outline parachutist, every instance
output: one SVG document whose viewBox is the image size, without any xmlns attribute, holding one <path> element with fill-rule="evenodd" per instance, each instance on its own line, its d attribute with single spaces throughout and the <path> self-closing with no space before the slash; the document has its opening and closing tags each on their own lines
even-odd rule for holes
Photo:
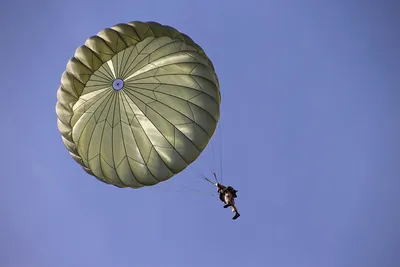
<svg viewBox="0 0 400 267">
<path fill-rule="evenodd" d="M 236 192 L 238 191 L 236 190 L 230 186 L 225 186 L 221 184 L 217 183 L 215 185 L 217 186 L 220 200 L 225 203 L 224 208 L 226 208 L 230 207 L 233 213 L 234 212 L 235 213 L 234 217 L 231 219 L 236 220 L 240 215 L 235 205 L 235 200 L 233 199 L 237 197 Z"/>
</svg>

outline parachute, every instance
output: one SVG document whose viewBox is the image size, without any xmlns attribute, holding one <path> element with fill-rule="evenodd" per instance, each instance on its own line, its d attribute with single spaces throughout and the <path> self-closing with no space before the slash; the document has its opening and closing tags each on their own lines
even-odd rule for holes
<svg viewBox="0 0 400 267">
<path fill-rule="evenodd" d="M 201 47 L 186 35 L 171 27 L 154 22 L 134 22 L 119 24 L 101 31 L 95 36 L 91 37 L 75 51 L 75 55 L 67 63 L 66 70 L 62 75 L 61 84 L 57 92 L 57 100 L 56 108 L 58 128 L 65 146 L 74 160 L 81 165 L 86 172 L 105 183 L 120 187 L 140 188 L 144 186 L 151 186 L 167 180 L 184 170 L 187 166 L 197 159 L 209 142 L 215 131 L 219 120 L 221 99 L 218 79 L 213 65 Z"/>
</svg>

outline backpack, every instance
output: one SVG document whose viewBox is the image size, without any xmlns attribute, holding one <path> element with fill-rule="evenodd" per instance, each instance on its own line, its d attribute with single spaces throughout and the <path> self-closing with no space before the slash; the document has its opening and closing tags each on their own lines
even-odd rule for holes
<svg viewBox="0 0 400 267">
<path fill-rule="evenodd" d="M 233 187 L 229 186 L 228 186 L 226 190 L 232 194 L 233 198 L 237 198 L 237 194 L 235 193 L 239 190 L 235 190 Z"/>
</svg>

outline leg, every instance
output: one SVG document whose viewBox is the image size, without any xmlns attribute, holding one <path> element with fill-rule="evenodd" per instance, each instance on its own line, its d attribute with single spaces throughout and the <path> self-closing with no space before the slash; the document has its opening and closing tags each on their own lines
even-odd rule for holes
<svg viewBox="0 0 400 267">
<path fill-rule="evenodd" d="M 234 198 L 232 198 L 230 193 L 225 193 L 223 197 L 225 205 L 224 208 L 226 208 L 232 206 L 232 201 L 230 201 Z"/>
<path fill-rule="evenodd" d="M 230 205 L 232 212 L 233 212 L 237 213 L 237 209 L 235 205 L 235 200 L 234 202 L 233 196 L 230 201 L 231 207 Z"/>
<path fill-rule="evenodd" d="M 233 197 L 230 193 L 226 193 L 224 197 L 224 202 L 227 204 L 224 206 L 230 206 L 232 211 L 233 212 L 237 213 L 237 210 L 235 206 L 235 201 Z"/>
<path fill-rule="evenodd" d="M 231 208 L 232 212 L 236 213 L 235 214 L 235 215 L 232 219 L 234 220 L 238 218 L 240 215 L 235 205 L 235 201 L 232 195 L 233 194 L 228 193 L 226 194 L 225 195 L 225 199 L 224 197 L 225 203 L 227 203 L 226 207 L 229 203 L 229 205 Z"/>
</svg>

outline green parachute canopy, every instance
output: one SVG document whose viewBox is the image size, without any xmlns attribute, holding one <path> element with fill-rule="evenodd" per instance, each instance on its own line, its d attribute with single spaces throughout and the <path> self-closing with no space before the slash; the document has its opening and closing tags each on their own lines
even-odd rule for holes
<svg viewBox="0 0 400 267">
<path fill-rule="evenodd" d="M 56 112 L 58 117 L 58 127 L 65 145 L 73 159 L 81 165 L 85 171 L 103 182 L 120 187 L 138 188 L 153 185 L 166 180 L 183 170 L 198 157 L 207 145 L 215 131 L 220 115 L 220 99 L 219 82 L 212 63 L 201 48 L 187 36 L 171 27 L 152 22 L 134 22 L 119 24 L 101 31 L 95 36 L 88 38 L 84 45 L 78 48 L 67 64 L 66 70 L 63 74 L 57 96 Z"/>
</svg>

